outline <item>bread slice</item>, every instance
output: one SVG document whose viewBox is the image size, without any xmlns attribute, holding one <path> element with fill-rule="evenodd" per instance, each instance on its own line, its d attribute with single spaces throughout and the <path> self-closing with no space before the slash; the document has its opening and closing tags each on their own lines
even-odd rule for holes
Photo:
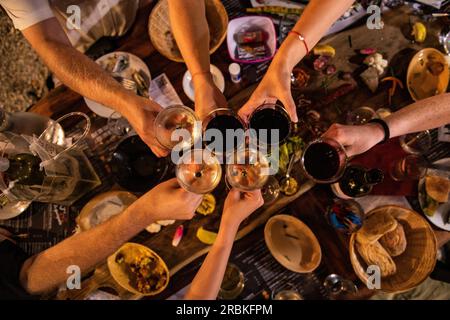
<svg viewBox="0 0 450 320">
<path fill-rule="evenodd" d="M 450 184 L 450 180 L 443 177 L 435 176 L 427 176 L 425 180 L 425 184 L 426 192 L 431 198 L 440 203 L 445 203 L 449 200 Z"/>
<path fill-rule="evenodd" d="M 391 257 L 385 249 L 381 245 L 378 241 L 373 243 L 363 244 L 357 243 L 357 249 L 361 256 L 368 266 L 375 265 L 379 267 L 381 273 L 381 277 L 386 277 L 395 274 L 397 271 L 395 263 Z"/>
<path fill-rule="evenodd" d="M 391 257 L 399 256 L 405 251 L 407 246 L 407 242 L 405 234 L 404 229 L 401 223 L 398 223 L 397 227 L 392 231 L 387 233 L 380 238 L 379 241 L 383 248 L 388 252 Z"/>
<path fill-rule="evenodd" d="M 381 212 L 371 215 L 365 220 L 362 228 L 358 232 L 356 236 L 356 240 L 361 244 L 368 243 L 368 244 L 373 243 L 377 241 L 385 234 L 392 231 L 396 228 L 398 223 L 396 219 L 388 212 Z"/>
</svg>

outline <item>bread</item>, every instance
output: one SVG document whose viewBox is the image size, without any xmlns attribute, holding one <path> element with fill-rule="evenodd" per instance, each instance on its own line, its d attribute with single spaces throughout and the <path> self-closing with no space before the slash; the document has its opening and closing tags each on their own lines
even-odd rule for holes
<svg viewBox="0 0 450 320">
<path fill-rule="evenodd" d="M 377 240 L 373 243 L 368 243 L 364 244 L 356 243 L 357 249 L 361 256 L 368 266 L 375 265 L 379 267 L 381 273 L 381 277 L 386 277 L 392 275 L 396 273 L 396 266 L 393 260 L 386 250 L 385 250 Z"/>
<path fill-rule="evenodd" d="M 385 233 L 392 231 L 396 228 L 398 224 L 396 219 L 388 212 L 381 212 L 370 216 L 365 220 L 362 228 L 358 232 L 356 236 L 356 240 L 361 244 L 368 244 L 373 243 L 380 239 Z"/>
<path fill-rule="evenodd" d="M 391 257 L 395 257 L 400 255 L 406 250 L 407 242 L 403 226 L 399 222 L 396 228 L 392 231 L 387 233 L 380 238 L 379 241 L 383 248 L 388 252 Z"/>
<path fill-rule="evenodd" d="M 448 201 L 449 197 L 450 187 L 450 180 L 443 177 L 435 176 L 427 176 L 425 180 L 425 184 L 426 192 L 431 198 L 440 203 L 444 203 Z"/>
</svg>

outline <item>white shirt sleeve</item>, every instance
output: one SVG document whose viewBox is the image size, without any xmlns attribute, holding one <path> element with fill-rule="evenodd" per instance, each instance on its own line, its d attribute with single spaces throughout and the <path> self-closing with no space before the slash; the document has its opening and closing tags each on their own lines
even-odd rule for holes
<svg viewBox="0 0 450 320">
<path fill-rule="evenodd" d="M 49 4 L 49 0 L 0 0 L 0 4 L 5 10 L 9 17 L 11 18 L 16 29 L 23 30 L 29 27 L 47 19 L 54 17 L 54 14 Z"/>
</svg>

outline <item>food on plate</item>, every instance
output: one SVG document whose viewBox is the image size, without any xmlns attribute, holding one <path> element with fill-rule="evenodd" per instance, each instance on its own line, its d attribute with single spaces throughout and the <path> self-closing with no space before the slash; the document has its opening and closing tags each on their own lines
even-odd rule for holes
<svg viewBox="0 0 450 320">
<path fill-rule="evenodd" d="M 157 233 L 161 230 L 162 226 L 160 224 L 156 223 L 152 223 L 152 224 L 148 226 L 145 228 L 147 232 L 152 233 Z"/>
<path fill-rule="evenodd" d="M 115 261 L 122 269 L 128 277 L 128 282 L 131 287 L 143 294 L 147 294 L 159 291 L 160 290 L 167 285 L 169 276 L 166 268 L 157 256 L 151 252 L 140 250 L 131 257 L 126 257 L 127 253 L 125 249 L 116 253 Z"/>
<path fill-rule="evenodd" d="M 369 67 L 368 69 L 363 72 L 360 76 L 363 81 L 372 92 L 375 93 L 378 88 L 379 84 L 379 80 L 378 71 L 373 67 Z"/>
<path fill-rule="evenodd" d="M 177 247 L 181 240 L 184 234 L 184 227 L 185 226 L 181 225 L 179 226 L 178 226 L 175 232 L 174 236 L 172 240 L 172 246 Z"/>
<path fill-rule="evenodd" d="M 429 216 L 433 216 L 438 208 L 442 203 L 446 203 L 449 199 L 450 185 L 450 180 L 443 177 L 430 175 L 425 178 L 425 194 L 423 208 L 424 213 Z M 443 221 L 446 221 L 445 216 Z"/>
<path fill-rule="evenodd" d="M 167 226 L 171 225 L 175 223 L 175 220 L 160 220 L 156 222 L 158 224 L 162 226 Z"/>
<path fill-rule="evenodd" d="M 362 227 L 357 234 L 357 241 L 361 244 L 369 244 L 373 243 L 377 241 L 385 234 L 392 231 L 397 228 L 398 223 L 396 219 L 391 216 L 388 212 L 381 212 L 379 213 L 368 217 L 364 223 Z"/>
<path fill-rule="evenodd" d="M 411 36 L 413 36 L 416 42 L 420 43 L 424 42 L 427 36 L 427 30 L 426 26 L 422 23 L 421 22 L 417 22 L 413 25 L 412 29 Z"/>
<path fill-rule="evenodd" d="M 300 68 L 294 68 L 292 72 L 292 79 L 291 81 L 294 87 L 298 88 L 305 87 L 307 84 L 310 78 L 310 76 L 304 69 Z"/>
<path fill-rule="evenodd" d="M 404 229 L 401 223 L 398 223 L 396 228 L 392 231 L 388 232 L 382 236 L 379 240 L 380 243 L 387 252 L 388 252 L 391 257 L 399 256 L 405 251 L 407 246 L 407 242 L 405 234 Z"/>
<path fill-rule="evenodd" d="M 205 194 L 201 203 L 197 209 L 196 210 L 197 213 L 200 214 L 204 215 L 208 215 L 213 213 L 216 207 L 216 201 L 215 197 L 211 194 Z"/>
<path fill-rule="evenodd" d="M 207 230 L 202 227 L 200 227 L 197 231 L 196 237 L 203 243 L 208 245 L 212 245 L 215 241 L 217 237 L 217 233 L 210 231 Z"/>
<path fill-rule="evenodd" d="M 336 53 L 335 49 L 332 46 L 328 45 L 317 45 L 313 50 L 314 55 L 334 57 Z"/>
<path fill-rule="evenodd" d="M 358 242 L 356 243 L 357 249 L 361 256 L 368 266 L 375 265 L 379 267 L 381 272 L 381 277 L 386 277 L 395 274 L 397 270 L 396 265 L 391 257 L 388 253 L 378 241 L 372 243 L 362 244 Z"/>
<path fill-rule="evenodd" d="M 374 53 L 374 54 L 367 56 L 364 60 L 364 64 L 369 65 L 367 66 L 375 68 L 379 76 L 380 76 L 384 73 L 385 69 L 388 65 L 388 61 L 387 60 L 383 58 L 382 54 L 378 53 Z"/>
<path fill-rule="evenodd" d="M 426 66 L 429 72 L 434 76 L 438 76 L 445 70 L 445 66 L 442 62 L 438 61 L 431 61 L 431 60 L 427 62 Z"/>
</svg>

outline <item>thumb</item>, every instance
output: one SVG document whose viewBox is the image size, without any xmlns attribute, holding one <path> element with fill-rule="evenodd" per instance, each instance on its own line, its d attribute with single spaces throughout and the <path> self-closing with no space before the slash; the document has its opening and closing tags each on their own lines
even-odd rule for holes
<svg viewBox="0 0 450 320">
<path fill-rule="evenodd" d="M 298 122 L 298 118 L 296 108 L 296 106 L 292 97 L 290 93 L 288 94 L 283 96 L 280 100 L 289 114 L 292 121 L 296 123 Z"/>
</svg>

